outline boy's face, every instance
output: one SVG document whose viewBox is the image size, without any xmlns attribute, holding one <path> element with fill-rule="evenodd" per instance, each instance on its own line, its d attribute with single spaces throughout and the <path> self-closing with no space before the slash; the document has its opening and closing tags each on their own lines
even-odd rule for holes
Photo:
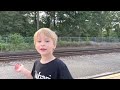
<svg viewBox="0 0 120 90">
<path fill-rule="evenodd" d="M 39 54 L 40 53 L 42 55 L 50 55 L 51 54 L 52 56 L 53 52 L 54 48 L 55 50 L 55 45 L 53 44 L 53 40 L 52 39 L 48 37 L 43 34 L 40 34 L 38 38 L 37 37 L 35 47 Z"/>
</svg>

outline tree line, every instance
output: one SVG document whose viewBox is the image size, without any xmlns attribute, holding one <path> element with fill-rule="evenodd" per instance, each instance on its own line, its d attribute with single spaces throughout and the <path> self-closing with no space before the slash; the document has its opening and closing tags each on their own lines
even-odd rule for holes
<svg viewBox="0 0 120 90">
<path fill-rule="evenodd" d="M 120 12 L 118 11 L 0 11 L 0 35 L 3 36 L 8 36 L 9 34 L 13 34 L 17 33 L 25 37 L 33 36 L 34 33 L 38 28 L 45 27 L 51 28 L 53 30 L 61 37 L 73 37 L 71 36 L 78 37 L 120 37 Z"/>
</svg>

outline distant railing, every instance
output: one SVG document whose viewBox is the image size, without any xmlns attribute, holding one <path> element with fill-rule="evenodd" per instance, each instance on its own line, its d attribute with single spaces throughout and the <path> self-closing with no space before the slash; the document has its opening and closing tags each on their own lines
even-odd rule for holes
<svg viewBox="0 0 120 90">
<path fill-rule="evenodd" d="M 59 37 L 59 41 L 72 41 L 70 42 L 77 41 L 75 42 L 87 41 L 100 42 L 120 42 L 120 38 L 114 37 Z"/>
<path fill-rule="evenodd" d="M 91 45 L 98 43 L 96 44 L 101 43 L 105 43 L 103 42 L 107 43 L 111 43 L 109 44 L 113 43 L 117 43 L 117 45 L 120 41 L 120 38 L 114 37 L 58 37 L 58 46 L 64 46 L 62 47 L 67 46 L 82 46 L 81 44 L 85 45 L 89 45 L 93 44 Z M 34 46 L 33 37 L 23 37 L 23 40 L 21 41 L 17 40 L 15 40 L 20 42 L 18 43 L 11 43 L 8 37 L 0 37 L 0 49 L 1 53 L 3 51 L 9 51 L 14 50 L 12 51 L 19 50 L 27 50 L 34 49 Z"/>
<path fill-rule="evenodd" d="M 74 42 L 72 41 L 76 42 L 87 41 L 100 42 L 120 42 L 120 38 L 114 37 L 58 37 L 58 41 L 67 41 Z M 8 39 L 10 38 L 6 37 L 0 37 L 0 43 L 10 43 Z M 26 43 L 33 43 L 33 37 L 24 37 L 25 44 Z"/>
</svg>

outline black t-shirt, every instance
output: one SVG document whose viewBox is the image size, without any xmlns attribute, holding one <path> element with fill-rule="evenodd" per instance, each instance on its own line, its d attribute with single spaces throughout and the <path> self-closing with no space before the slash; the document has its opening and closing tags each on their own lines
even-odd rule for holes
<svg viewBox="0 0 120 90">
<path fill-rule="evenodd" d="M 51 61 L 51 62 L 44 64 L 40 63 L 40 61 L 38 60 L 36 60 L 33 66 L 33 68 L 31 74 L 33 77 L 33 79 L 73 79 L 72 74 L 71 76 L 70 72 L 67 67 L 65 63 L 59 59 L 57 57 L 56 59 Z"/>
</svg>

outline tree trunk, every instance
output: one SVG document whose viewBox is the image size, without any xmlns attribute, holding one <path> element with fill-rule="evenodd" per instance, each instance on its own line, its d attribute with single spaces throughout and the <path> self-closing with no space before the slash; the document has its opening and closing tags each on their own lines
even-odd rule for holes
<svg viewBox="0 0 120 90">
<path fill-rule="evenodd" d="M 37 31 L 39 28 L 39 11 L 37 11 Z"/>
</svg>

